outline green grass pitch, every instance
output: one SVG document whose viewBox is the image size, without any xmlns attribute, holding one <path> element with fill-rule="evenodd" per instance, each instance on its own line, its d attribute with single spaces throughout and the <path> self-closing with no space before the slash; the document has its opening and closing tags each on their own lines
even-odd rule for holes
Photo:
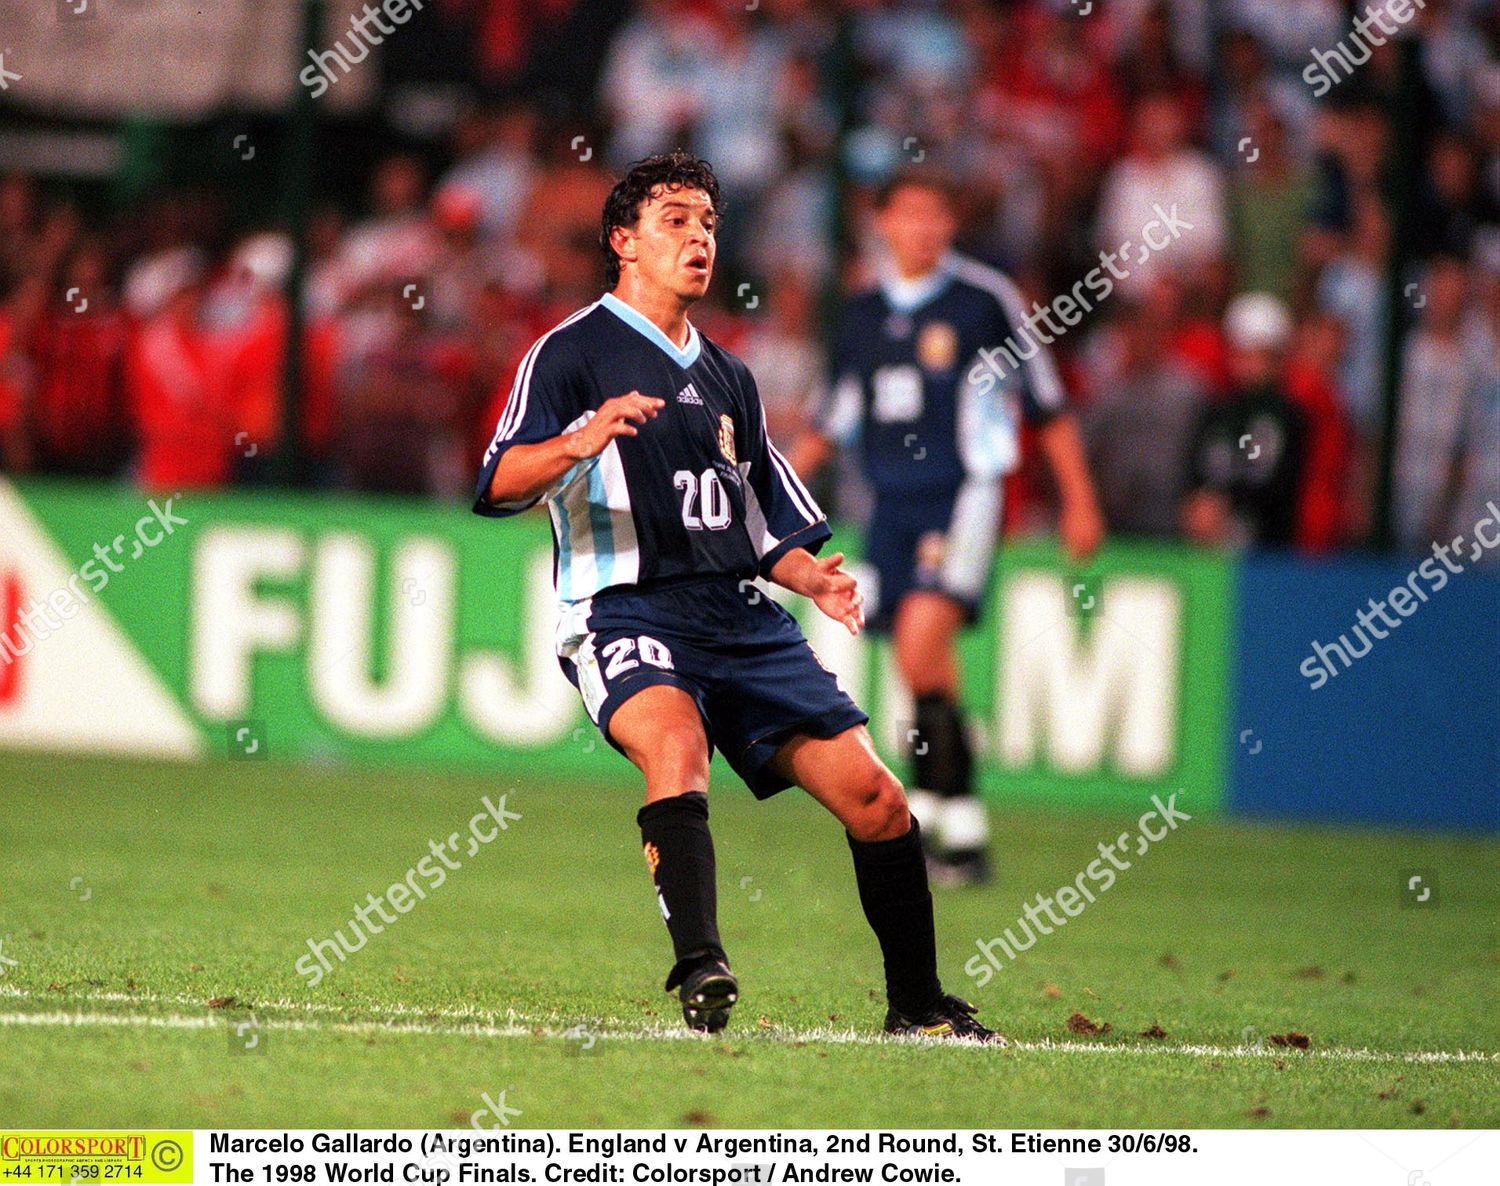
<svg viewBox="0 0 1500 1186">
<path fill-rule="evenodd" d="M 565 786 L 536 771 L 491 775 L 337 771 L 247 761 L 199 767 L 9 755 L 0 759 L 0 1117 L 12 1126 L 455 1127 L 500 1094 L 515 1126 L 951 1127 L 1500 1126 L 1500 846 L 1492 840 L 1192 820 L 1154 847 L 1092 906 L 977 991 L 962 969 L 979 939 L 999 935 L 1032 895 L 1072 881 L 1106 840 L 1134 821 L 1073 811 L 995 809 L 999 877 L 992 887 L 937 894 L 944 981 L 1015 1041 L 1006 1051 L 883 1040 L 878 953 L 857 906 L 847 849 L 837 824 L 795 791 L 762 805 L 718 772 L 712 807 L 720 869 L 721 925 L 744 990 L 730 1030 L 720 1038 L 683 1037 L 676 1002 L 660 991 L 670 954 L 638 847 L 635 785 Z M 522 818 L 313 989 L 293 969 L 309 938 L 332 935 L 367 893 L 383 891 L 499 792 Z M 1398 880 L 1410 868 L 1436 874 L 1437 902 L 1403 909 Z M 231 1026 L 256 1017 L 255 1050 L 234 1049 Z M 1269 1044 L 1270 1035 L 1307 1034 L 1307 1050 Z M 1070 1032 L 1075 1011 L 1110 1031 Z"/>
</svg>

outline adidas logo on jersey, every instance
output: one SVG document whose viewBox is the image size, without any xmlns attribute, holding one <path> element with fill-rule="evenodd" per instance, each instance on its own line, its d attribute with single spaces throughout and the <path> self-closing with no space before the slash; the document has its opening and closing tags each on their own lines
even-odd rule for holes
<svg viewBox="0 0 1500 1186">
<path fill-rule="evenodd" d="M 690 383 L 677 393 L 677 399 L 679 403 L 703 406 L 704 402 L 692 383 Z"/>
</svg>

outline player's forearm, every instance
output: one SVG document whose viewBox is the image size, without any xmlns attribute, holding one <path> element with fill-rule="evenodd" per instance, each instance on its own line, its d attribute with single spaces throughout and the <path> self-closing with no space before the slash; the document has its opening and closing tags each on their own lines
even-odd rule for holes
<svg viewBox="0 0 1500 1186">
<path fill-rule="evenodd" d="M 798 595 L 811 596 L 815 590 L 815 580 L 822 578 L 813 554 L 803 548 L 794 548 L 779 559 L 769 572 L 770 580 Z"/>
<path fill-rule="evenodd" d="M 538 498 L 554 485 L 579 459 L 572 434 L 566 434 L 535 444 L 512 446 L 502 457 L 492 478 L 488 492 L 488 499 L 491 503 L 504 504 L 527 502 Z"/>
<path fill-rule="evenodd" d="M 1095 490 L 1089 471 L 1082 436 L 1075 418 L 1067 413 L 1057 416 L 1040 429 L 1038 438 L 1058 485 L 1060 495 L 1065 504 L 1095 505 Z"/>
</svg>

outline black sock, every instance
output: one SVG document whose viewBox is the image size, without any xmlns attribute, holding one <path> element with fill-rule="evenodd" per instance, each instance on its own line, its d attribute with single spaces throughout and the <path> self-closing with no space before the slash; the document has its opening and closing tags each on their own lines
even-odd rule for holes
<svg viewBox="0 0 1500 1186">
<path fill-rule="evenodd" d="M 915 704 L 917 735 L 913 756 L 913 785 L 947 799 L 972 795 L 972 754 L 960 712 L 954 701 L 942 692 L 918 697 Z"/>
<path fill-rule="evenodd" d="M 706 793 L 692 792 L 646 804 L 637 815 L 647 862 L 674 947 L 676 962 L 665 985 L 668 991 L 676 987 L 704 956 L 724 957 L 717 926 L 716 869 L 713 845 L 708 823 L 708 803 Z"/>
<path fill-rule="evenodd" d="M 932 901 L 916 818 L 905 836 L 883 841 L 863 842 L 849 836 L 861 905 L 882 949 L 889 1003 L 907 1018 L 921 1017 L 942 995 L 937 970 Z"/>
</svg>

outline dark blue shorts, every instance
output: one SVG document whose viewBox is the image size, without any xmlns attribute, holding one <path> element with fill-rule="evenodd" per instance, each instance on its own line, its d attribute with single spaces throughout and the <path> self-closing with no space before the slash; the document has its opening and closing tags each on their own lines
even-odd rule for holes
<svg viewBox="0 0 1500 1186">
<path fill-rule="evenodd" d="M 920 590 L 943 593 L 963 607 L 968 622 L 976 622 L 982 610 L 1000 527 L 1001 488 L 998 482 L 975 482 L 937 490 L 878 493 L 867 533 L 865 555 L 878 574 L 872 610 L 867 610 L 867 628 L 881 633 L 891 630 L 899 604 L 909 593 Z"/>
<path fill-rule="evenodd" d="M 712 576 L 648 588 L 608 590 L 565 611 L 559 633 L 559 656 L 565 674 L 580 692 L 590 716 L 612 746 L 609 722 L 622 703 L 644 688 L 664 684 L 684 689 L 698 706 L 712 752 L 716 747 L 758 798 L 766 798 L 791 785 L 768 768 L 771 758 L 784 743 L 799 734 L 826 740 L 869 720 L 817 657 L 794 618 L 749 581 Z"/>
</svg>

